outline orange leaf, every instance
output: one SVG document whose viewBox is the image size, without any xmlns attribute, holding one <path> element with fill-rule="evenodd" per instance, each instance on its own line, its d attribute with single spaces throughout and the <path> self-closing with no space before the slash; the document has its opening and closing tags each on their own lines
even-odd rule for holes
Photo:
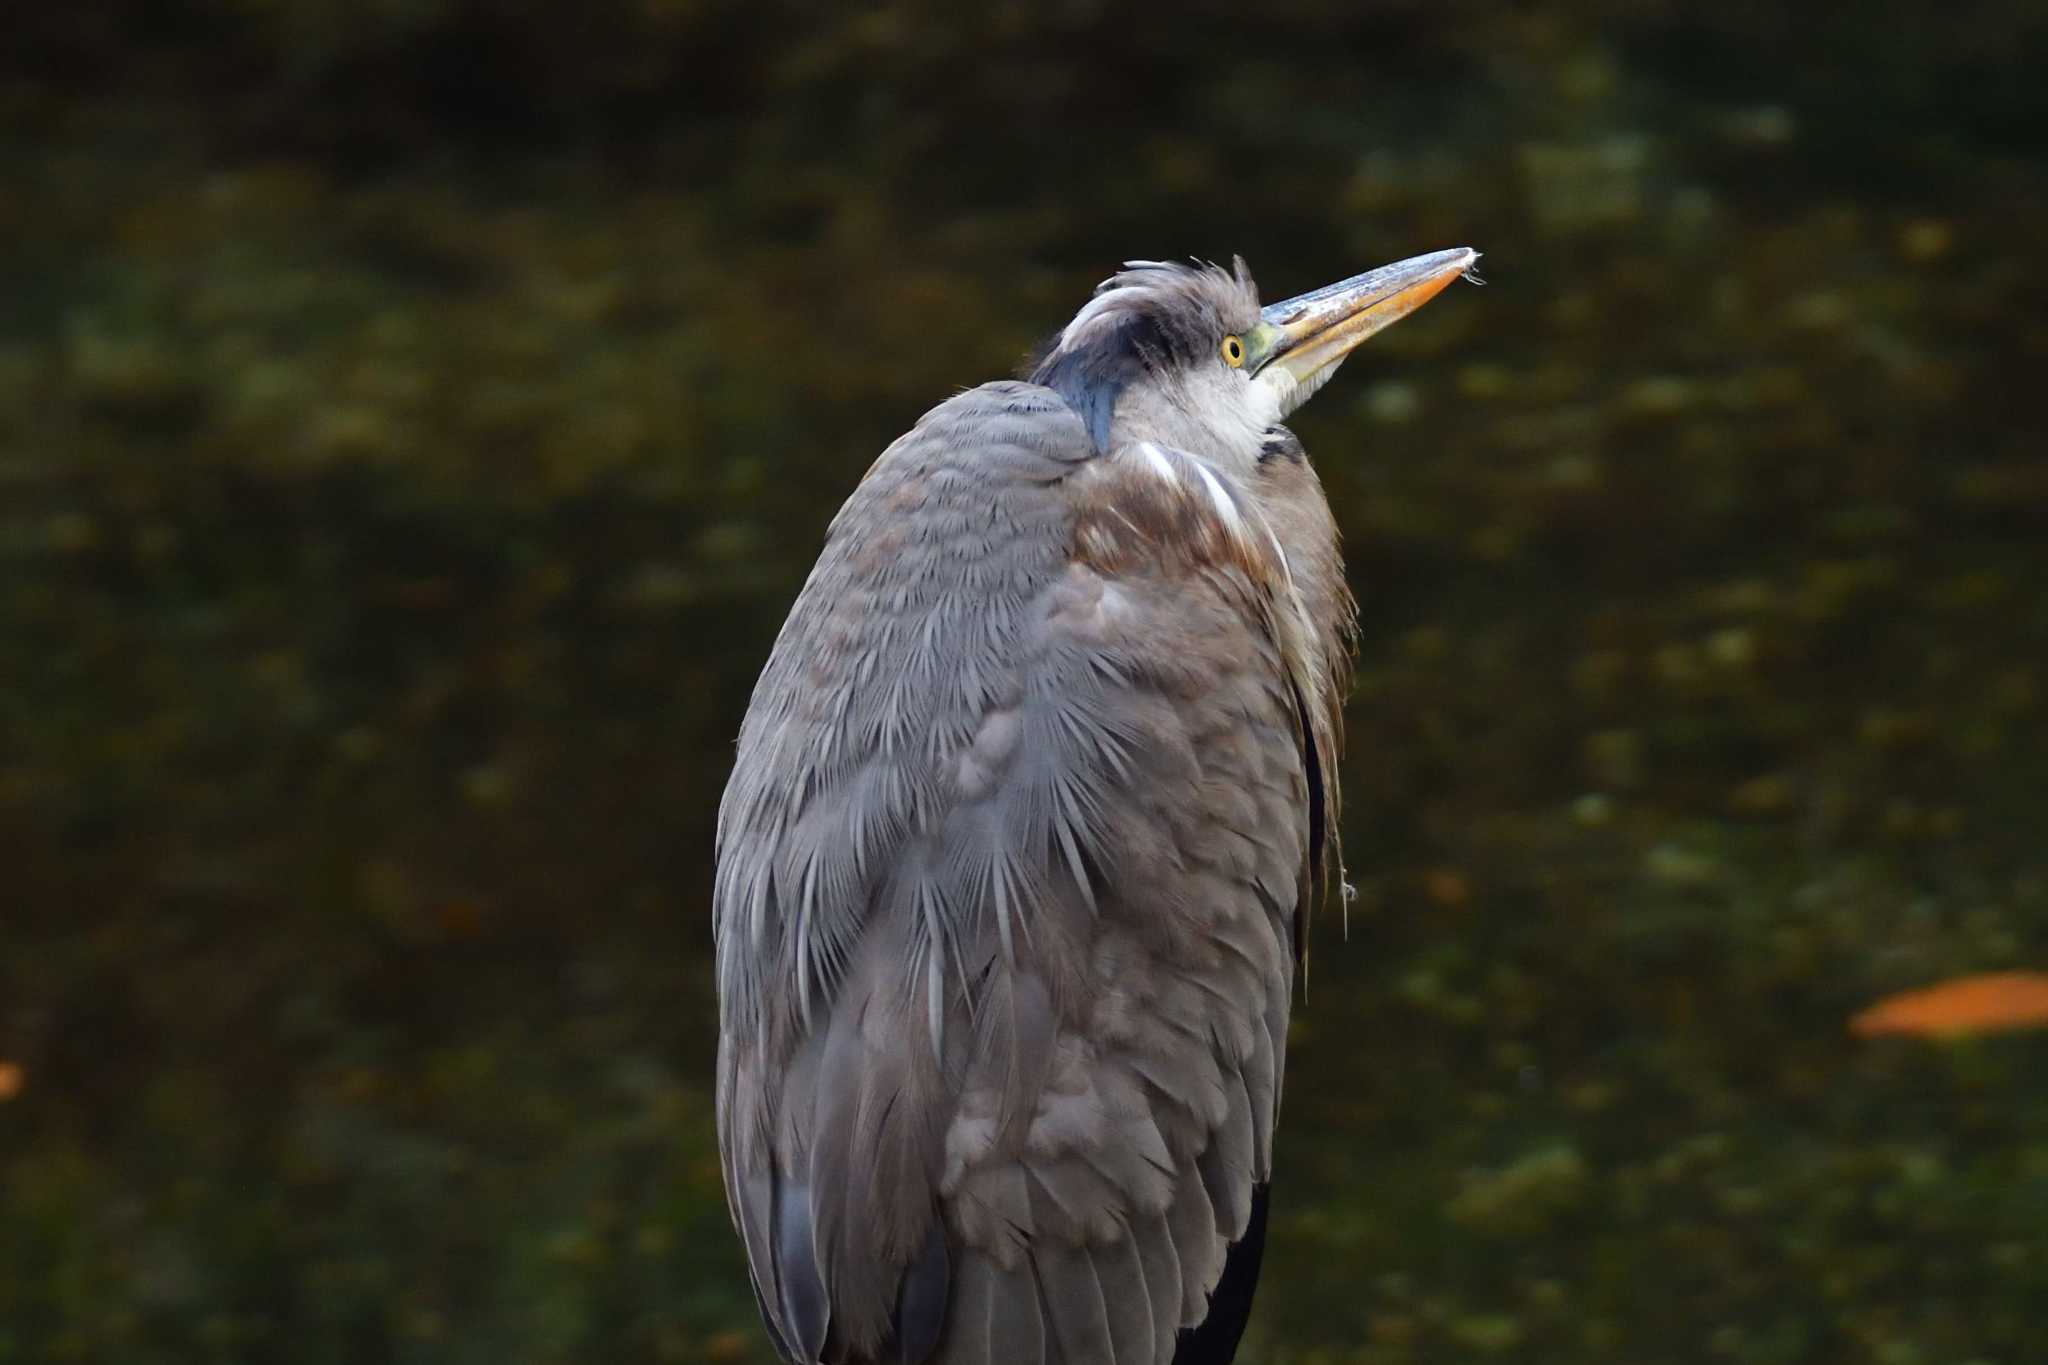
<svg viewBox="0 0 2048 1365">
<path fill-rule="evenodd" d="M 1468 903 L 1471 897 L 1471 890 L 1469 882 L 1463 873 L 1454 868 L 1436 868 L 1424 872 L 1422 880 L 1425 892 L 1430 899 L 1440 906 L 1453 909 L 1461 907 Z"/>
<path fill-rule="evenodd" d="M 1852 1018 L 1848 1028 L 1858 1036 L 1902 1035 L 1945 1038 L 1975 1033 L 2048 1027 L 2048 973 L 2006 972 L 1961 977 L 1930 987 L 1885 997 Z"/>
<path fill-rule="evenodd" d="M 442 903 L 439 908 L 439 921 L 444 934 L 451 938 L 472 938 L 477 936 L 482 928 L 484 917 L 483 905 L 473 899 L 457 898 Z"/>
</svg>

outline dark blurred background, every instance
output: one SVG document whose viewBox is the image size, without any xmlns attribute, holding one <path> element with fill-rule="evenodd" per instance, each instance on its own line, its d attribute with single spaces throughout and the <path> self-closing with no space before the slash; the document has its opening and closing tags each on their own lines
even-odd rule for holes
<svg viewBox="0 0 2048 1365">
<path fill-rule="evenodd" d="M 1336 501 L 1365 618 L 1345 810 L 1356 903 L 1326 917 L 1291 1070 L 1272 1248 L 1247 1358 L 1271 1362 L 1790 1362 L 2027 1365 L 2048 1351 L 2048 1034 L 1944 1043 L 1851 1037 L 1844 1020 L 1885 993 L 1974 971 L 2048 966 L 2048 470 L 2039 411 L 2048 352 L 2048 15 L 2038 3 L 1399 3 L 814 5 L 676 0 L 173 0 L 12 6 L 0 75 L 0 1362 L 765 1362 L 720 1189 L 709 1116 L 708 837 L 744 698 L 831 513 L 881 446 L 952 389 L 1005 373 L 1123 257 L 1245 253 L 1271 299 L 1402 255 L 1466 243 L 1486 250 L 1487 289 L 1458 288 L 1360 354 L 1298 423 Z"/>
</svg>

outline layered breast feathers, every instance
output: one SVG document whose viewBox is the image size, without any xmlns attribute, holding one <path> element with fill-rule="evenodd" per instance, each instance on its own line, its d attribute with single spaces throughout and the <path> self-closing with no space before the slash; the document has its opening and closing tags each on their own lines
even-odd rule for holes
<svg viewBox="0 0 2048 1365">
<path fill-rule="evenodd" d="M 883 454 L 837 520 L 754 695 L 720 817 L 715 905 L 721 1020 L 718 1110 L 729 1195 L 770 1332 L 789 1361 L 1098 1362 L 1165 1365 L 1182 1330 L 1204 1323 L 1230 1247 L 1253 1231 L 1280 1095 L 1297 915 L 1304 901 L 1334 729 L 1309 661 L 1329 645 L 1306 617 L 1284 551 L 1241 487 L 1189 455 L 1140 444 L 1097 458 L 1079 420 L 1048 390 L 1004 382 L 956 396 Z"/>
</svg>

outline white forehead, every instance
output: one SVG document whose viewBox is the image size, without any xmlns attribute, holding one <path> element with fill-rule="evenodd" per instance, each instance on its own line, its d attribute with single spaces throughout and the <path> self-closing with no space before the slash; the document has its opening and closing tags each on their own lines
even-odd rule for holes
<svg viewBox="0 0 2048 1365">
<path fill-rule="evenodd" d="M 1122 271 L 1100 282 L 1094 293 L 1062 331 L 1057 350 L 1069 350 L 1085 344 L 1091 333 L 1114 323 L 1119 316 L 1164 305 L 1168 283 L 1180 272 L 1166 262 L 1134 260 L 1125 262 Z"/>
</svg>

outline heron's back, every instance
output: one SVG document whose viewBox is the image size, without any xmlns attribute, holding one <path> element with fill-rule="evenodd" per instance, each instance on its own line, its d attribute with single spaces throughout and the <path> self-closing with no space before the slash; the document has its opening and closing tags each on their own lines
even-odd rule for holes
<svg viewBox="0 0 2048 1365">
<path fill-rule="evenodd" d="M 1169 1362 L 1178 1343 L 1228 1359 L 1248 1300 L 1284 1061 L 1295 921 L 1305 898 L 1330 728 L 1308 661 L 1335 644 L 1308 614 L 1268 520 L 1242 489 L 1180 452 L 1128 449 L 1098 457 L 1077 417 L 1047 389 L 996 383 L 943 403 L 881 457 L 839 515 L 755 692 L 720 817 L 716 902 L 721 1023 L 719 1121 L 729 1192 L 769 1327 L 789 1360 Z"/>
</svg>

